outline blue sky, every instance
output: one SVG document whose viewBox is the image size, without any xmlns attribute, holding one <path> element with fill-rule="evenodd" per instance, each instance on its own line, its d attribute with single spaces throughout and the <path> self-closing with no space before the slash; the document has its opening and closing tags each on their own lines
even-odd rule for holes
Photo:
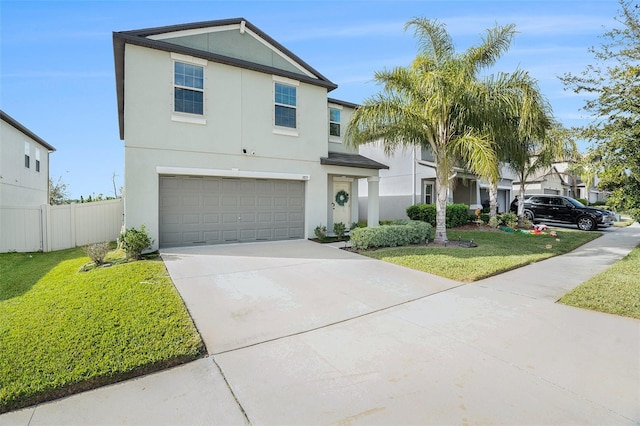
<svg viewBox="0 0 640 426">
<path fill-rule="evenodd" d="M 123 141 L 119 141 L 113 57 L 112 32 L 243 16 L 340 86 L 328 96 L 357 103 L 380 90 L 372 81 L 374 71 L 409 64 L 416 54 L 416 41 L 411 33 L 404 31 L 404 24 L 414 16 L 435 18 L 445 23 L 459 51 L 477 43 L 485 30 L 495 25 L 516 24 L 517 34 L 509 51 L 491 71 L 512 71 L 519 68 L 529 71 L 539 82 L 540 88 L 553 107 L 555 115 L 566 127 L 587 123 L 587 115 L 580 110 L 584 98 L 565 90 L 557 77 L 567 72 L 578 73 L 594 60 L 587 48 L 600 45 L 603 29 L 615 26 L 617 0 L 459 1 L 345 0 L 299 1 L 62 1 L 0 0 L 0 108 L 58 149 L 51 156 L 51 177 L 67 183 L 71 198 L 98 194 L 113 195 L 112 177 L 115 172 L 117 188 L 123 187 Z"/>
</svg>

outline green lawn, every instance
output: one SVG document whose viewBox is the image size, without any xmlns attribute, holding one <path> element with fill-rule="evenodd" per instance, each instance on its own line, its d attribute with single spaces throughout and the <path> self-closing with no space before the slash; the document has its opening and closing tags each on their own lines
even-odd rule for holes
<svg viewBox="0 0 640 426">
<path fill-rule="evenodd" d="M 534 235 L 517 233 L 455 230 L 455 228 L 447 230 L 447 235 L 450 241 L 449 247 L 419 246 L 387 248 L 361 252 L 365 256 L 386 261 L 455 280 L 466 282 L 475 281 L 535 262 L 568 252 L 600 236 L 601 232 L 588 232 L 565 229 L 555 229 L 559 242 L 548 234 Z M 474 248 L 458 248 L 458 239 L 465 241 L 473 240 L 478 246 Z"/>
<path fill-rule="evenodd" d="M 597 276 L 593 277 L 561 298 L 560 302 L 569 305 L 619 315 L 640 319 L 640 245 L 631 251 L 628 255 Z"/>
<path fill-rule="evenodd" d="M 204 353 L 204 346 L 160 258 L 117 264 L 80 273 L 79 268 L 90 261 L 80 248 L 48 253 L 0 253 L 0 412 L 6 411 L 164 368 L 197 358 Z"/>
</svg>

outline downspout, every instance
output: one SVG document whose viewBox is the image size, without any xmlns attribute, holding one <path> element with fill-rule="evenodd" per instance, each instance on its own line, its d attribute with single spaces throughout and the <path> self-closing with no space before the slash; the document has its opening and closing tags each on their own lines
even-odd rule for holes
<svg viewBox="0 0 640 426">
<path fill-rule="evenodd" d="M 412 152 L 412 175 L 413 179 L 412 186 L 412 204 L 416 206 L 416 151 L 417 147 L 414 145 Z"/>
</svg>

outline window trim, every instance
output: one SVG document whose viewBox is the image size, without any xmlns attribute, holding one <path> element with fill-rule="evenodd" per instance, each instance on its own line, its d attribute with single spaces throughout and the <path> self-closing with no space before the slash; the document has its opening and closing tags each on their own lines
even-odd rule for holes
<svg viewBox="0 0 640 426">
<path fill-rule="evenodd" d="M 29 143 L 25 141 L 24 144 L 24 167 L 28 169 L 30 169 L 30 153 L 31 147 Z"/>
<path fill-rule="evenodd" d="M 343 107 L 336 105 L 329 105 L 328 117 L 328 121 L 329 125 L 328 128 L 329 138 L 330 142 L 342 143 L 342 115 Z M 337 110 L 340 115 L 339 120 L 341 120 L 336 122 L 331 120 L 331 110 Z M 338 124 L 339 131 L 339 135 L 331 135 L 331 124 Z"/>
<path fill-rule="evenodd" d="M 41 149 L 37 148 L 35 150 L 35 170 L 36 172 L 40 172 L 40 150 Z"/>
<path fill-rule="evenodd" d="M 172 99 L 171 104 L 172 112 L 171 119 L 174 121 L 195 124 L 206 124 L 206 97 L 207 89 L 206 81 L 207 79 L 206 72 L 208 61 L 200 58 L 175 53 L 171 53 L 171 85 Z M 175 81 L 175 64 L 179 62 L 188 65 L 201 67 L 203 72 L 202 89 L 188 86 L 177 85 Z M 176 88 L 202 93 L 202 114 L 176 111 L 175 98 L 175 94 Z"/>
<path fill-rule="evenodd" d="M 298 136 L 300 125 L 298 111 L 299 104 L 298 89 L 300 83 L 298 81 L 283 77 L 272 75 L 273 82 L 272 89 L 273 90 L 272 105 L 272 117 L 273 133 L 288 136 Z M 296 92 L 295 105 L 283 104 L 276 102 L 276 85 L 278 84 L 295 88 Z M 295 113 L 295 120 L 296 126 L 292 127 L 284 126 L 276 124 L 276 106 L 279 106 L 293 109 Z"/>
<path fill-rule="evenodd" d="M 423 199 L 425 204 L 432 204 L 434 203 L 433 198 L 434 200 L 434 190 L 435 182 L 431 180 L 426 180 L 424 181 L 423 182 Z M 427 195 L 431 200 L 432 201 L 428 202 L 427 201 Z M 427 188 L 429 188 L 429 192 L 427 192 Z"/>
</svg>

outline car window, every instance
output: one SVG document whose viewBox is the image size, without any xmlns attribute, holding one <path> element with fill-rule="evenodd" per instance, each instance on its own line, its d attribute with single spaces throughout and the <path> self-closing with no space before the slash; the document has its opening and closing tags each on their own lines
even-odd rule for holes
<svg viewBox="0 0 640 426">
<path fill-rule="evenodd" d="M 549 204 L 557 206 L 561 206 L 564 205 L 563 200 L 564 199 L 558 198 L 551 198 Z"/>
<path fill-rule="evenodd" d="M 528 200 L 530 203 L 537 204 L 544 204 L 543 198 L 541 197 L 532 197 Z"/>
</svg>

